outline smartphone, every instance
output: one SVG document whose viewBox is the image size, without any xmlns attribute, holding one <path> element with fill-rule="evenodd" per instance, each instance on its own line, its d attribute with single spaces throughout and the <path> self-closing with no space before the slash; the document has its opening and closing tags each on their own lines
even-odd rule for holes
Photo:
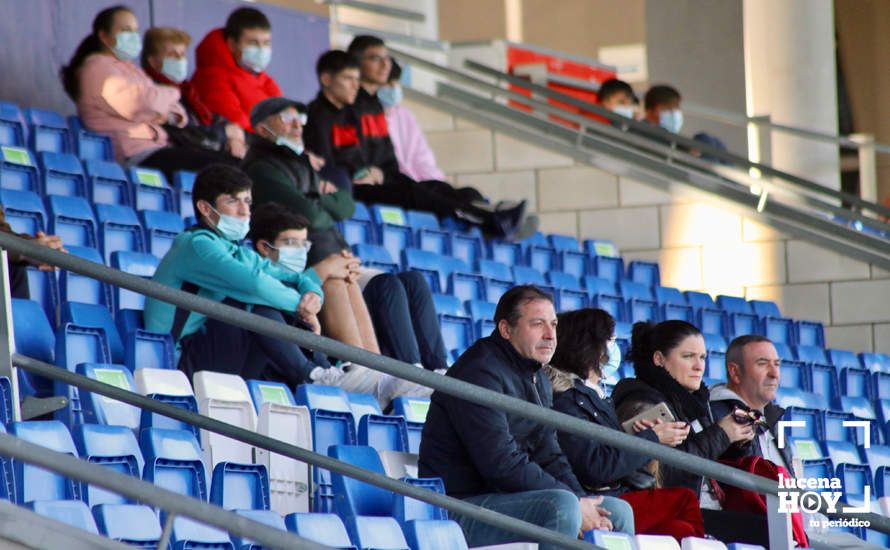
<svg viewBox="0 0 890 550">
<path fill-rule="evenodd" d="M 369 168 L 364 167 L 366 168 L 362 168 L 356 172 L 353 176 L 353 180 L 359 180 L 364 178 L 368 176 L 370 172 Z"/>
<path fill-rule="evenodd" d="M 632 418 L 622 423 L 622 430 L 630 434 L 635 433 L 633 427 L 636 422 L 640 420 L 646 420 L 653 421 L 660 419 L 664 422 L 672 422 L 675 420 L 668 406 L 663 402 L 656 405 L 641 412 Z"/>
</svg>

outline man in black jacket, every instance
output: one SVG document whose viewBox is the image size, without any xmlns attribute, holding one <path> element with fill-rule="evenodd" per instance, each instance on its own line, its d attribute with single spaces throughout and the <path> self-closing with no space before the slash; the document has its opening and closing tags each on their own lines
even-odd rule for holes
<svg viewBox="0 0 890 550">
<path fill-rule="evenodd" d="M 524 218 L 525 201 L 489 205 L 478 191 L 472 188 L 455 188 L 446 182 L 438 181 L 418 182 L 400 172 L 382 105 L 376 96 L 377 87 L 387 83 L 390 60 L 382 41 L 373 37 L 356 37 L 349 53 L 337 50 L 328 51 L 319 58 L 316 69 L 321 89 L 308 108 L 308 122 L 304 135 L 307 148 L 330 164 L 346 170 L 352 178 L 354 198 L 363 202 L 395 205 L 403 208 L 432 212 L 441 218 L 452 217 L 481 228 L 483 232 L 493 237 L 523 239 L 537 229 L 537 217 Z M 370 62 L 379 68 L 375 73 L 383 74 L 381 84 L 371 80 L 365 68 Z M 353 48 L 355 44 L 365 44 L 363 48 Z"/>
<path fill-rule="evenodd" d="M 633 515 L 626 503 L 610 497 L 601 504 L 610 510 L 599 509 L 600 497 L 587 497 L 559 446 L 554 428 L 543 426 L 531 420 L 470 402 L 437 391 L 433 394 L 421 441 L 419 464 L 421 477 L 442 477 L 447 494 L 573 537 L 581 530 L 614 528 L 633 534 Z M 551 297 L 534 286 L 515 286 L 502 296 L 495 311 L 496 328 L 491 336 L 481 339 L 468 349 L 448 371 L 447 375 L 548 408 L 552 403 L 552 391 L 548 378 L 539 369 L 552 358 L 556 345 L 556 316 Z M 458 518 L 470 546 L 499 544 L 519 540 L 516 535 L 467 518 Z"/>
</svg>

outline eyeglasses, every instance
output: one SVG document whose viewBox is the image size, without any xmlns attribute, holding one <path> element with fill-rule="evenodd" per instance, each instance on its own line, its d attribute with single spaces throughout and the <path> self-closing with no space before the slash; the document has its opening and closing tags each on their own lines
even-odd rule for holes
<svg viewBox="0 0 890 550">
<path fill-rule="evenodd" d="M 272 248 L 276 250 L 283 247 L 304 248 L 308 250 L 312 246 L 312 242 L 308 240 L 304 240 L 296 239 L 289 238 L 281 241 L 276 241 L 278 244 L 278 246 L 268 245 Z"/>
<path fill-rule="evenodd" d="M 293 111 L 285 111 L 278 114 L 280 120 L 284 123 L 291 123 L 295 121 L 299 121 L 301 125 L 305 125 L 307 123 L 308 117 L 306 114 Z"/>
</svg>

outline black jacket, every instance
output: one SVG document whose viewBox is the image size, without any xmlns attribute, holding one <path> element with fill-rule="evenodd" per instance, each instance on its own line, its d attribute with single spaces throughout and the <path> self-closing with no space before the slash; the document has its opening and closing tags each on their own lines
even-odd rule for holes
<svg viewBox="0 0 890 550">
<path fill-rule="evenodd" d="M 712 412 L 715 418 L 720 418 L 732 412 L 737 406 L 748 410 L 748 405 L 737 396 L 724 395 L 730 391 L 724 386 L 717 386 L 711 391 L 717 393 L 719 387 L 724 390 L 719 392 L 726 398 L 714 399 L 713 394 L 710 404 Z M 763 456 L 759 437 L 755 437 L 752 441 L 744 445 L 732 444 L 720 458 L 729 460 L 752 456 Z M 778 437 L 776 426 L 786 410 L 774 403 L 770 403 L 763 410 L 764 418 L 774 438 Z M 791 446 L 787 445 L 779 451 L 785 462 L 782 466 L 788 468 L 793 467 Z"/>
<path fill-rule="evenodd" d="M 359 120 L 363 145 L 369 164 L 380 168 L 389 180 L 400 176 L 399 167 L 393 144 L 390 137 L 384 109 L 377 96 L 369 94 L 364 88 L 360 86 L 353 108 Z"/>
<path fill-rule="evenodd" d="M 495 409 L 476 404 L 436 391 L 432 396 L 420 446 L 419 467 L 421 477 L 442 477 L 447 494 L 460 498 L 489 493 L 508 493 L 545 489 L 564 489 L 583 497 L 583 491 L 557 441 L 555 429 L 543 426 L 533 421 Z M 448 371 L 448 376 L 547 407 L 552 404 L 551 386 L 539 363 L 521 357 L 512 345 L 495 331 L 491 336 L 479 340 L 465 352 Z"/>
<path fill-rule="evenodd" d="M 703 458 L 716 460 L 731 446 L 728 436 L 714 421 L 710 410 L 708 388 L 703 384 L 696 392 L 690 392 L 684 388 L 661 367 L 637 365 L 635 370 L 638 377 L 622 379 L 615 388 L 612 395 L 619 421 L 628 420 L 644 410 L 661 402 L 665 402 L 676 420 L 690 423 L 692 428 L 686 440 L 675 448 Z M 701 488 L 703 476 L 664 464 L 660 464 L 662 487 L 687 487 L 699 495 Z"/>
<path fill-rule="evenodd" d="M 589 492 L 617 495 L 628 490 L 639 489 L 647 485 L 654 485 L 654 478 L 647 472 L 638 471 L 650 461 L 648 457 L 626 451 L 569 433 L 558 432 L 558 441 L 583 488 Z M 601 398 L 578 377 L 555 369 L 547 367 L 554 390 L 553 409 L 566 414 L 616 430 L 620 430 L 620 424 L 612 403 Z M 648 429 L 637 434 L 637 436 L 657 443 L 658 439 L 654 431 Z"/>
</svg>

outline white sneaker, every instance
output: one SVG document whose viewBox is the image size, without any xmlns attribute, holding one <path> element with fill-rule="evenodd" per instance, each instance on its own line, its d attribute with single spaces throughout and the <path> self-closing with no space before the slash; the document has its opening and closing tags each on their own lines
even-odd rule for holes
<svg viewBox="0 0 890 550">
<path fill-rule="evenodd" d="M 314 368 L 310 373 L 310 379 L 314 384 L 333 386 L 339 386 L 341 380 L 344 376 L 344 371 L 339 367 L 333 367 L 327 368 L 318 366 Z"/>
</svg>

